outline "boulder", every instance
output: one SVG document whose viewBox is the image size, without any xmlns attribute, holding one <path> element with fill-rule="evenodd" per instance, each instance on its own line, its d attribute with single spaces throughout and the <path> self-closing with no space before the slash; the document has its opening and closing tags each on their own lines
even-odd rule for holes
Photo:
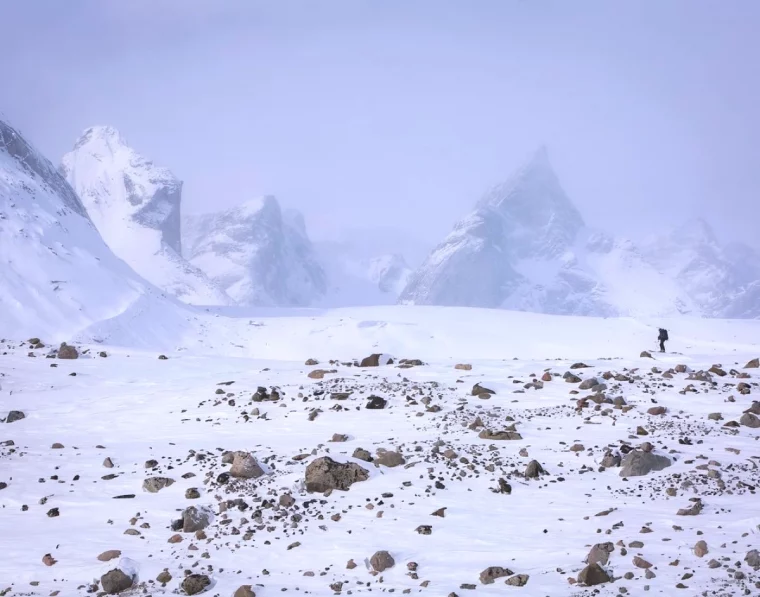
<svg viewBox="0 0 760 597">
<path fill-rule="evenodd" d="M 255 458 L 250 453 L 242 452 L 236 452 L 234 456 L 232 466 L 229 472 L 232 477 L 243 479 L 257 479 L 265 474 Z"/>
<path fill-rule="evenodd" d="M 506 580 L 506 584 L 512 586 L 521 587 L 526 585 L 529 579 L 529 575 L 525 574 L 518 574 L 511 577 Z"/>
<path fill-rule="evenodd" d="M 144 480 L 143 485 L 143 490 L 151 493 L 155 493 L 159 492 L 162 488 L 168 487 L 174 484 L 174 480 L 170 478 L 162 477 L 151 477 Z"/>
<path fill-rule="evenodd" d="M 186 577 L 185 577 L 181 584 L 181 588 L 186 595 L 194 595 L 199 594 L 205 591 L 211 583 L 210 579 L 207 575 L 199 574 L 192 574 Z"/>
<path fill-rule="evenodd" d="M 374 460 L 374 464 L 382 465 L 391 468 L 405 464 L 405 459 L 399 452 L 393 451 L 379 450 Z"/>
<path fill-rule="evenodd" d="M 118 594 L 131 588 L 133 584 L 133 578 L 119 569 L 114 569 L 101 576 L 101 585 L 103 590 L 106 594 L 113 595 Z"/>
<path fill-rule="evenodd" d="M 64 341 L 61 345 L 57 353 L 57 357 L 60 359 L 67 359 L 69 360 L 78 359 L 79 355 L 77 349 L 73 346 L 67 345 Z"/>
<path fill-rule="evenodd" d="M 186 533 L 193 533 L 205 529 L 210 525 L 212 517 L 211 513 L 207 508 L 191 506 L 183 510 L 181 522 L 181 530 Z"/>
<path fill-rule="evenodd" d="M 540 477 L 540 475 L 545 474 L 545 471 L 540 463 L 536 460 L 532 460 L 526 467 L 524 474 L 525 478 L 532 479 L 536 479 Z"/>
<path fill-rule="evenodd" d="M 468 371 L 472 370 L 472 365 L 470 364 L 456 364 L 455 367 L 456 370 L 461 370 Z"/>
<path fill-rule="evenodd" d="M 472 396 L 478 396 L 482 394 L 487 394 L 494 395 L 496 392 L 488 388 L 482 386 L 477 382 L 473 387 L 471 393 Z"/>
<path fill-rule="evenodd" d="M 344 491 L 348 490 L 353 483 L 365 481 L 369 478 L 369 471 L 354 463 L 339 463 L 326 456 L 315 459 L 306 467 L 305 475 L 306 491 L 311 492 L 323 492 L 336 489 Z"/>
<path fill-rule="evenodd" d="M 121 550 L 107 550 L 98 555 L 97 559 L 102 562 L 107 562 L 113 559 L 117 558 L 121 556 Z"/>
<path fill-rule="evenodd" d="M 620 477 L 644 476 L 653 471 L 660 471 L 672 465 L 671 460 L 664 456 L 656 455 L 650 452 L 646 452 L 638 450 L 635 450 L 628 453 L 622 460 L 621 466 Z"/>
<path fill-rule="evenodd" d="M 384 409 L 387 404 L 387 400 L 381 397 L 372 395 L 369 398 L 365 408 L 368 409 Z"/>
<path fill-rule="evenodd" d="M 744 560 L 748 565 L 756 570 L 760 567 L 760 552 L 756 549 L 747 552 Z"/>
<path fill-rule="evenodd" d="M 642 351 L 640 354 L 640 358 L 653 358 L 651 353 L 648 351 Z"/>
<path fill-rule="evenodd" d="M 603 568 L 599 564 L 595 563 L 587 566 L 579 573 L 577 581 L 582 585 L 589 586 L 594 586 L 610 582 L 611 580 L 609 576 Z"/>
<path fill-rule="evenodd" d="M 237 589 L 233 595 L 233 597 L 256 597 L 256 593 L 252 590 L 251 585 L 243 585 Z"/>
<path fill-rule="evenodd" d="M 361 360 L 360 367 L 377 367 L 381 365 L 389 364 L 393 364 L 393 360 L 379 353 L 374 353 L 369 356 Z"/>
<path fill-rule="evenodd" d="M 739 421 L 741 425 L 746 426 L 750 428 L 760 428 L 760 419 L 754 414 L 747 412 L 742 415 Z"/>
<path fill-rule="evenodd" d="M 482 571 L 479 578 L 482 584 L 493 584 L 495 580 L 504 577 L 513 575 L 515 573 L 507 568 L 496 566 L 498 567 L 489 567 Z"/>
<path fill-rule="evenodd" d="M 6 418 L 6 423 L 12 423 L 24 419 L 26 415 L 21 411 L 11 410 Z"/>
<path fill-rule="evenodd" d="M 704 540 L 700 540 L 695 544 L 694 548 L 694 552 L 697 557 L 703 557 L 709 552 L 707 544 Z"/>
<path fill-rule="evenodd" d="M 610 554 L 615 550 L 613 542 L 604 542 L 606 543 L 595 544 L 591 549 L 585 561 L 588 564 L 595 564 L 606 565 L 608 562 Z"/>
<path fill-rule="evenodd" d="M 517 432 L 513 431 L 501 431 L 493 432 L 487 429 L 480 432 L 478 436 L 479 438 L 489 440 L 495 440 L 499 441 L 506 440 L 519 440 L 523 439 L 521 435 Z"/>
<path fill-rule="evenodd" d="M 370 563 L 373 569 L 378 572 L 382 572 L 394 566 L 395 565 L 395 561 L 388 551 L 377 551 L 370 559 Z"/>
<path fill-rule="evenodd" d="M 745 368 L 760 368 L 760 358 L 756 358 L 751 360 L 745 365 Z"/>
<path fill-rule="evenodd" d="M 579 389 L 584 390 L 588 390 L 593 388 L 598 385 L 599 385 L 599 381 L 595 378 L 589 378 L 582 381 L 579 386 Z"/>
<path fill-rule="evenodd" d="M 352 457 L 366 462 L 372 462 L 373 459 L 370 452 L 367 450 L 359 447 L 354 450 Z"/>
</svg>

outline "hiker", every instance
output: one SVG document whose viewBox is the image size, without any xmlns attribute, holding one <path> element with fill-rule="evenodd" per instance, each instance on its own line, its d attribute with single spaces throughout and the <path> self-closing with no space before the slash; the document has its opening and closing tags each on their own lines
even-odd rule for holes
<svg viewBox="0 0 760 597">
<path fill-rule="evenodd" d="M 665 352 L 665 342 L 669 340 L 668 333 L 666 329 L 660 328 L 659 330 L 659 334 L 658 338 L 660 346 L 660 352 L 663 353 Z"/>
</svg>

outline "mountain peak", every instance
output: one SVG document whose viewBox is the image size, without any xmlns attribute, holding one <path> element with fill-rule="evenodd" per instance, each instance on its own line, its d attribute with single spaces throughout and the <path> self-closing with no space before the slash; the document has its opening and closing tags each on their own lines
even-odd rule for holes
<svg viewBox="0 0 760 597">
<path fill-rule="evenodd" d="M 74 149 L 77 149 L 88 143 L 95 141 L 100 141 L 104 142 L 110 146 L 128 146 L 126 139 L 119 130 L 114 127 L 106 125 L 88 127 L 79 137 L 75 144 Z"/>
</svg>

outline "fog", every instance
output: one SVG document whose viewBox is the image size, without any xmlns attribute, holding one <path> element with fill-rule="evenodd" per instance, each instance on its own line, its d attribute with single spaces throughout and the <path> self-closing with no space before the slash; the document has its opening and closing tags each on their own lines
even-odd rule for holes
<svg viewBox="0 0 760 597">
<path fill-rule="evenodd" d="M 127 2 L 28 0 L 0 5 L 4 43 L 0 111 L 56 163 L 88 125 L 109 124 L 119 128 L 134 147 L 184 180 L 183 206 L 187 211 L 209 211 L 266 193 L 303 212 L 313 239 L 341 238 L 367 228 L 407 237 L 428 245 L 438 242 L 489 186 L 502 180 L 540 145 L 545 144 L 564 187 L 589 224 L 636 238 L 680 223 L 692 215 L 706 215 L 724 239 L 739 239 L 755 244 L 760 183 L 760 83 L 756 75 L 760 5 L 753 1 L 585 2 L 549 1 L 407 2 L 367 1 L 293 2 L 131 0 Z"/>
</svg>

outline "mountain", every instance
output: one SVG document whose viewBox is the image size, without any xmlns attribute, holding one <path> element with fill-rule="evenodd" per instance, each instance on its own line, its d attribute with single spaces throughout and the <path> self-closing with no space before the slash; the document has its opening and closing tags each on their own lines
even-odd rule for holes
<svg viewBox="0 0 760 597">
<path fill-rule="evenodd" d="M 276 199 L 272 195 L 247 201 L 235 207 L 215 213 L 189 216 L 184 219 L 184 255 L 193 264 L 204 272 L 240 304 L 266 306 L 309 306 L 320 300 L 326 291 L 327 285 L 325 274 L 315 255 L 300 214 L 282 211 Z"/>
<path fill-rule="evenodd" d="M 650 238 L 641 247 L 648 261 L 669 277 L 675 280 L 695 302 L 701 314 L 708 317 L 760 318 L 760 254 L 749 246 L 738 243 L 722 245 L 707 221 L 697 218 L 686 222 L 667 235 Z"/>
<path fill-rule="evenodd" d="M 452 232 L 430 254 L 419 269 L 412 274 L 399 299 L 400 303 L 501 308 L 559 314 L 608 316 L 627 315 L 669 315 L 694 313 L 695 307 L 687 294 L 673 281 L 650 264 L 632 242 L 590 230 L 564 191 L 550 163 L 547 150 L 541 147 L 511 178 L 490 190 L 476 205 L 473 211 L 456 224 Z"/>
<path fill-rule="evenodd" d="M 180 213 L 182 184 L 168 169 L 157 166 L 130 147 L 122 135 L 113 127 L 92 127 L 85 131 L 62 161 L 61 171 L 81 199 L 90 217 L 111 250 L 148 281 L 187 303 L 205 305 L 226 305 L 232 303 L 231 299 L 200 270 L 182 258 Z"/>
<path fill-rule="evenodd" d="M 0 331 L 3 337 L 27 338 L 33 336 L 53 341 L 65 340 L 96 322 L 122 315 L 133 309 L 167 313 L 175 307 L 112 253 L 101 237 L 76 193 L 62 175 L 9 124 L 0 121 Z"/>
</svg>

